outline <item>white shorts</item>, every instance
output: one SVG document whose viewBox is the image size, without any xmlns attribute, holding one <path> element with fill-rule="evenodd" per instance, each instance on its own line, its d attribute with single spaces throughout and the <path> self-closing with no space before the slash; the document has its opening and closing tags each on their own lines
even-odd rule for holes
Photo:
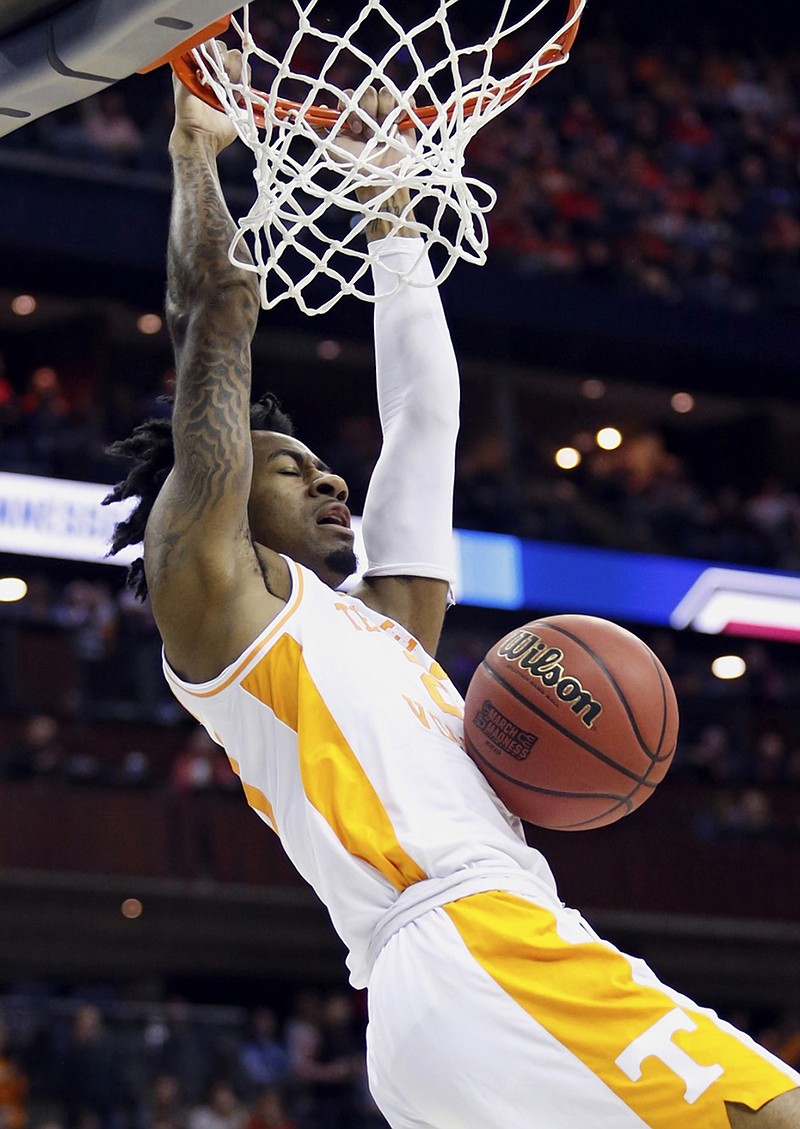
<svg viewBox="0 0 800 1129">
<path fill-rule="evenodd" d="M 372 1094 L 392 1129 L 677 1129 L 730 1129 L 724 1102 L 738 1102 L 755 1109 L 800 1084 L 800 1075 L 711 1012 L 661 984 L 644 962 L 627 956 L 597 937 L 576 911 L 547 909 L 515 893 L 480 893 L 426 912 L 391 935 L 375 962 L 369 986 L 368 1068 Z"/>
</svg>

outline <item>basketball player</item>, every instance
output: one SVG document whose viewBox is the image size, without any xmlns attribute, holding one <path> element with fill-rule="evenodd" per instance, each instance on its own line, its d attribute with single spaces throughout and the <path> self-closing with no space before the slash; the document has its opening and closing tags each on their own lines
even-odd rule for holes
<svg viewBox="0 0 800 1129">
<path fill-rule="evenodd" d="M 458 409 L 457 370 L 436 288 L 394 287 L 390 263 L 409 258 L 418 282 L 431 279 L 421 244 L 404 229 L 391 237 L 378 221 L 370 232 L 377 253 L 375 326 L 378 393 L 384 440 L 363 513 L 367 571 L 349 596 L 335 590 L 355 568 L 346 484 L 297 438 L 272 399 L 250 408 L 250 346 L 260 308 L 254 276 L 229 263 L 226 252 L 234 229 L 219 186 L 215 157 L 235 136 L 227 119 L 177 87 L 172 151 L 174 191 L 168 258 L 168 315 L 176 353 L 177 385 L 172 423 L 145 424 L 116 451 L 136 456 L 138 464 L 112 497 L 140 496 L 140 505 L 116 533 L 115 548 L 144 539 L 144 563 L 133 574 L 140 593 L 148 590 L 164 646 L 166 676 L 176 696 L 225 749 L 250 804 L 279 835 L 290 858 L 324 901 L 347 949 L 352 984 L 369 987 L 368 1061 L 373 1094 L 393 1129 L 787 1129 L 800 1129 L 800 1076 L 713 1014 L 659 983 L 647 967 L 599 939 L 576 912 L 562 906 L 547 864 L 462 749 L 462 701 L 434 658 L 452 579 L 451 508 Z M 371 93 L 372 113 L 386 112 L 386 95 Z"/>
</svg>

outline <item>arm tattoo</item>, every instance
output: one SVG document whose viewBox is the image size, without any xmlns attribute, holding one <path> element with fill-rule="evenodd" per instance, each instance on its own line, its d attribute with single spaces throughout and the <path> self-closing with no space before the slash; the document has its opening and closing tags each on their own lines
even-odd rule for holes
<svg viewBox="0 0 800 1129">
<path fill-rule="evenodd" d="M 410 197 L 408 188 L 400 188 L 385 202 L 381 206 L 381 214 L 369 220 L 365 227 L 365 231 L 368 241 L 379 239 L 394 234 L 411 237 L 418 235 L 417 231 L 410 227 L 394 224 L 383 217 L 388 215 L 403 219 L 405 223 L 414 223 L 414 216 L 409 207 Z M 362 205 L 366 205 L 379 193 L 379 189 L 371 186 L 359 189 L 358 197 Z"/>
<path fill-rule="evenodd" d="M 367 237 L 370 240 L 382 238 L 390 234 L 396 228 L 389 221 L 380 216 L 369 221 L 365 229 Z M 393 196 L 389 201 L 382 205 L 382 211 L 383 215 L 387 214 L 397 217 L 402 217 L 404 209 Z"/>
<path fill-rule="evenodd" d="M 259 302 L 255 276 L 229 262 L 228 251 L 235 227 L 223 198 L 213 156 L 201 149 L 189 156 L 177 155 L 174 161 L 175 183 L 169 241 L 167 313 L 175 348 L 177 375 L 173 430 L 178 479 L 177 504 L 168 519 L 175 522 L 164 540 L 168 542 L 216 507 L 230 508 L 232 525 L 245 524 L 251 460 L 249 409 L 251 374 L 250 345 L 256 326 Z"/>
</svg>

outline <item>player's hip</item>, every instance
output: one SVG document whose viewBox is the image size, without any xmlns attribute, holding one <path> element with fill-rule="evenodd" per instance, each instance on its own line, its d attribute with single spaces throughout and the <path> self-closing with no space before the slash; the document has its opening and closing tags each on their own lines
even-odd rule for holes
<svg viewBox="0 0 800 1129">
<path fill-rule="evenodd" d="M 388 941 L 376 963 L 370 985 L 370 1071 L 375 1095 L 392 1125 L 456 1129 L 515 1125 L 523 1129 L 563 1129 L 582 1123 L 605 1129 L 645 1126 L 729 1129 L 723 1102 L 738 1101 L 757 1107 L 798 1083 L 798 1076 L 710 1012 L 661 984 L 647 966 L 600 940 L 575 911 L 546 908 L 516 894 L 491 892 L 474 895 L 433 910 L 406 925 Z"/>
</svg>

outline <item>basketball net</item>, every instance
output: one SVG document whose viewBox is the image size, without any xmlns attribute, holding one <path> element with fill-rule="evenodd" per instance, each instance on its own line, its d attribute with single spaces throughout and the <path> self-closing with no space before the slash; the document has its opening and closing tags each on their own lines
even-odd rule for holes
<svg viewBox="0 0 800 1129">
<path fill-rule="evenodd" d="M 230 25 L 243 55 L 243 76 L 272 76 L 264 91 L 228 77 L 217 41 L 209 41 L 172 63 L 179 76 L 196 95 L 226 111 L 255 160 L 256 201 L 241 220 L 229 251 L 232 262 L 258 274 L 262 307 L 268 309 L 289 298 L 306 314 L 325 313 L 346 293 L 373 302 L 370 269 L 376 251 L 366 236 L 371 224 L 382 223 L 388 233 L 417 234 L 442 252 L 433 255 L 436 284 L 446 278 L 460 259 L 482 266 L 488 246 L 487 216 L 497 199 L 494 188 L 464 171 L 466 148 L 476 133 L 568 58 L 586 0 L 570 0 L 565 25 L 503 76 L 492 73 L 497 56 L 511 53 L 528 40 L 528 26 L 551 0 L 511 17 L 512 0 L 497 0 L 498 13 L 488 37 L 473 44 L 457 44 L 449 22 L 460 0 L 428 0 L 429 16 L 404 29 L 388 0 L 368 0 L 350 25 L 331 33 L 329 20 L 313 21 L 319 0 L 292 0 L 298 26 L 282 56 L 253 41 L 249 6 Z M 395 107 L 379 122 L 358 104 L 369 87 L 386 87 Z M 245 265 L 237 251 L 244 240 L 254 261 Z M 309 58 L 321 60 L 316 76 L 306 73 Z M 360 152 L 354 153 L 353 137 L 366 139 Z M 370 45 L 381 39 L 390 43 L 376 50 Z"/>
</svg>

